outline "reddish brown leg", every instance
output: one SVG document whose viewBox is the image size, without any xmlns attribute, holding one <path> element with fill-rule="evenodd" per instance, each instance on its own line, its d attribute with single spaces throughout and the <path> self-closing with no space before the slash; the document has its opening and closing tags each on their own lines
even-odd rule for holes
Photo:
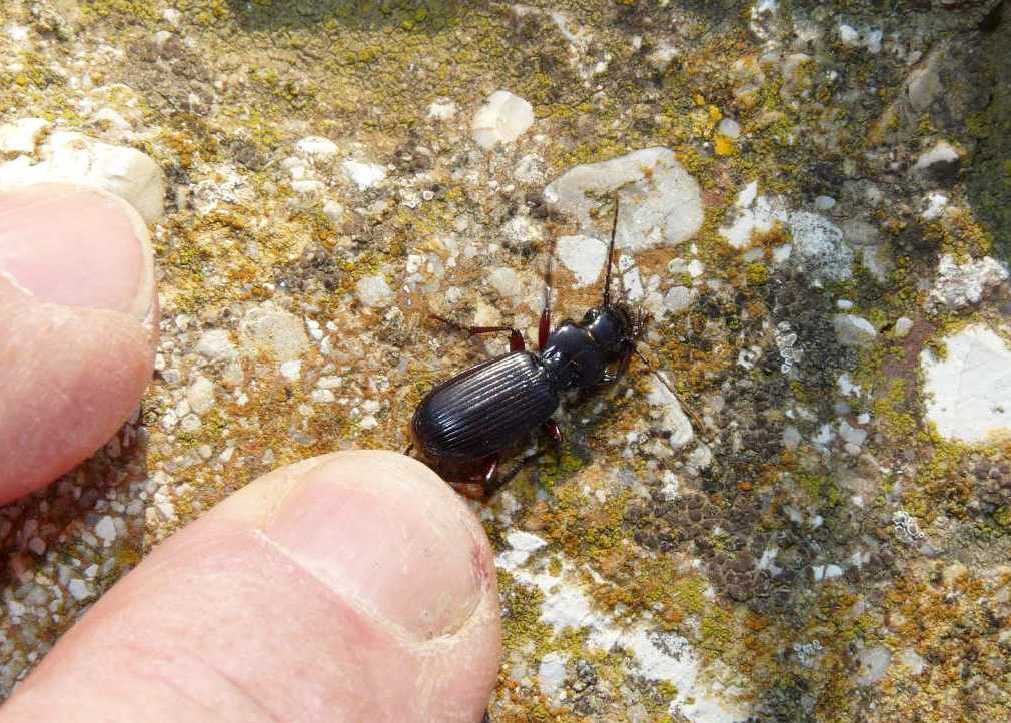
<svg viewBox="0 0 1011 723">
<path fill-rule="evenodd" d="M 498 469 L 499 460 L 498 456 L 494 456 L 489 462 L 483 476 L 483 482 L 486 488 L 495 477 Z"/>
<path fill-rule="evenodd" d="M 555 443 L 555 449 L 556 465 L 560 467 L 562 455 L 563 435 L 556 421 L 551 419 L 545 423 L 544 428 L 547 433 Z"/>
<path fill-rule="evenodd" d="M 494 474 L 490 476 L 486 475 L 484 488 L 485 500 L 489 499 L 501 488 L 510 482 L 531 462 L 540 456 L 540 452 L 535 452 L 525 457 L 506 473 L 502 475 Z"/>
<path fill-rule="evenodd" d="M 563 435 L 556 421 L 550 418 L 544 425 L 546 433 L 558 444 L 561 445 L 563 441 Z"/>
<path fill-rule="evenodd" d="M 539 326 L 539 348 L 543 349 L 547 342 L 550 332 L 550 309 L 546 304 L 541 316 Z"/>
<path fill-rule="evenodd" d="M 520 331 L 514 328 L 507 326 L 465 326 L 440 316 L 432 314 L 431 317 L 457 330 L 473 335 L 505 331 L 510 331 L 510 347 L 511 351 L 525 351 L 525 342 Z"/>
<path fill-rule="evenodd" d="M 485 469 L 478 475 L 466 482 L 451 483 L 451 485 L 458 494 L 473 500 L 483 503 L 489 499 L 490 495 L 487 491 L 497 473 L 500 458 L 496 455 L 487 459 Z"/>
</svg>

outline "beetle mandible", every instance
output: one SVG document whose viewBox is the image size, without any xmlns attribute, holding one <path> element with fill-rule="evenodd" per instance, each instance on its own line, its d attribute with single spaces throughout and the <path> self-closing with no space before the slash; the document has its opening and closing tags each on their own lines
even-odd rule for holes
<svg viewBox="0 0 1011 723">
<path fill-rule="evenodd" d="M 618 221 L 618 199 L 615 195 L 615 205 L 601 305 L 587 311 L 581 321 L 566 320 L 551 332 L 550 270 L 546 284 L 545 303 L 539 325 L 539 351 L 528 350 L 521 332 L 509 326 L 464 326 L 432 314 L 432 318 L 471 335 L 509 331 L 511 352 L 480 363 L 434 387 L 422 400 L 413 415 L 408 453 L 415 449 L 418 457 L 463 495 L 485 501 L 510 480 L 538 454 L 528 455 L 506 474 L 500 471 L 500 460 L 537 429 L 544 429 L 560 446 L 563 435 L 552 418 L 564 393 L 573 390 L 591 393 L 615 384 L 624 376 L 646 324 L 645 315 L 620 301 L 611 301 L 611 283 L 614 247 Z"/>
</svg>

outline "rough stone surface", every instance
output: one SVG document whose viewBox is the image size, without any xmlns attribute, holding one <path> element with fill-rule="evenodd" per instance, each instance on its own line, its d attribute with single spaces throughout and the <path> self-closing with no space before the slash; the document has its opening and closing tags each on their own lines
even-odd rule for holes
<svg viewBox="0 0 1011 723">
<path fill-rule="evenodd" d="M 555 416 L 566 437 L 558 457 L 539 435 L 530 440 L 544 451 L 486 505 L 472 505 L 493 545 L 503 626 L 503 658 L 488 710 L 492 721 L 806 721 L 1007 720 L 1011 606 L 1011 458 L 1006 415 L 1010 287 L 1002 276 L 1011 244 L 1008 119 L 1011 115 L 1011 16 L 993 0 L 828 3 L 569 0 L 512 4 L 452 2 L 6 0 L 0 6 L 0 176 L 20 182 L 57 169 L 95 180 L 94 153 L 113 153 L 117 163 L 98 166 L 103 183 L 135 183 L 130 158 L 164 177 L 149 214 L 162 313 L 153 380 L 135 415 L 91 460 L 39 492 L 0 509 L 0 697 L 9 694 L 75 621 L 156 544 L 250 481 L 279 466 L 344 448 L 405 449 L 411 411 L 431 386 L 508 347 L 505 334 L 472 341 L 431 322 L 432 313 L 466 324 L 510 325 L 535 339 L 549 252 L 555 245 L 553 320 L 578 319 L 600 299 L 602 245 L 610 234 L 615 193 L 622 203 L 614 295 L 650 314 L 627 373 L 615 387 L 567 397 Z M 498 88 L 525 100 L 494 112 L 475 138 L 474 119 Z M 88 152 L 53 145 L 69 137 L 81 139 Z M 863 320 L 836 331 L 837 314 Z"/>
<path fill-rule="evenodd" d="M 789 223 L 792 239 L 791 264 L 797 269 L 809 274 L 816 280 L 839 281 L 847 279 L 852 275 L 851 266 L 853 259 L 853 254 L 843 241 L 843 232 L 830 221 L 821 215 L 807 212 L 798 212 L 790 215 Z"/>
<path fill-rule="evenodd" d="M 808 275 L 816 282 L 833 282 L 845 280 L 852 276 L 853 251 L 844 239 L 844 231 L 823 215 L 805 211 L 791 211 L 782 199 L 758 194 L 758 182 L 751 182 L 738 192 L 732 212 L 732 221 L 718 230 L 720 234 L 735 249 L 749 249 L 759 239 L 773 231 L 778 224 L 789 230 L 789 238 L 774 248 L 773 259 Z"/>
<path fill-rule="evenodd" d="M 983 296 L 994 287 L 1008 279 L 1008 271 L 1005 265 L 988 256 L 963 263 L 959 263 L 952 255 L 946 254 L 939 261 L 936 281 L 930 293 L 930 302 L 936 306 L 944 306 L 957 309 L 979 303 Z"/>
</svg>

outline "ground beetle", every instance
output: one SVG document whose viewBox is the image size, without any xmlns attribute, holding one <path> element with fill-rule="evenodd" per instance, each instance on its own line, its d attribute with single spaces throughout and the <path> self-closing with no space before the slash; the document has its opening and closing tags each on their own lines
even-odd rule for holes
<svg viewBox="0 0 1011 723">
<path fill-rule="evenodd" d="M 616 383 L 623 377 L 645 327 L 645 316 L 623 303 L 610 300 L 613 254 L 618 218 L 618 200 L 616 196 L 613 226 L 609 243 L 602 303 L 586 312 L 581 322 L 566 320 L 555 330 L 550 332 L 550 263 L 546 284 L 545 303 L 539 326 L 539 352 L 527 351 L 521 331 L 507 326 L 463 326 L 433 314 L 438 321 L 470 334 L 510 331 L 510 352 L 477 365 L 435 387 L 423 399 L 413 415 L 410 450 L 464 495 L 486 501 L 537 455 L 528 455 L 506 474 L 499 469 L 501 460 L 538 429 L 544 429 L 560 446 L 562 435 L 552 416 L 559 406 L 561 395 L 567 391 L 594 392 Z"/>
</svg>

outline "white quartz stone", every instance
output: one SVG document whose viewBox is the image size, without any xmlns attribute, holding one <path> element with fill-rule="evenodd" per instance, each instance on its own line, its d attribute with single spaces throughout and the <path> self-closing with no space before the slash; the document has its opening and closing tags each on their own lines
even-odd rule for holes
<svg viewBox="0 0 1011 723">
<path fill-rule="evenodd" d="M 215 402 L 214 389 L 213 383 L 203 376 L 198 376 L 193 382 L 188 389 L 186 398 L 192 410 L 198 415 L 202 415 L 210 411 L 213 407 Z"/>
<path fill-rule="evenodd" d="M 382 165 L 365 163 L 352 160 L 346 160 L 340 165 L 343 171 L 348 180 L 352 182 L 359 190 L 365 190 L 375 186 L 382 182 L 386 176 L 386 169 Z"/>
<path fill-rule="evenodd" d="M 296 149 L 300 155 L 310 158 L 327 159 L 332 158 L 338 153 L 338 148 L 334 142 L 326 138 L 315 136 L 308 136 L 297 141 L 295 145 Z"/>
<path fill-rule="evenodd" d="M 620 211 L 615 246 L 635 252 L 663 246 L 675 246 L 695 235 L 703 222 L 703 207 L 700 186 L 678 161 L 670 149 L 655 146 L 603 162 L 576 166 L 545 187 L 544 198 L 552 208 L 575 217 L 583 234 L 604 238 L 610 233 L 611 217 L 594 219 L 590 214 L 601 205 L 600 199 L 610 197 L 616 189 L 620 189 Z"/>
<path fill-rule="evenodd" d="M 847 346 L 868 346 L 873 343 L 877 335 L 877 329 L 866 319 L 857 315 L 849 314 L 836 314 L 833 319 L 834 326 L 840 343 Z"/>
<path fill-rule="evenodd" d="M 584 235 L 572 235 L 559 238 L 557 250 L 558 258 L 562 265 L 575 275 L 577 288 L 594 284 L 601 277 L 607 261 L 607 244 L 599 239 Z"/>
<path fill-rule="evenodd" d="M 500 90 L 493 93 L 473 117 L 471 128 L 474 140 L 483 149 L 491 149 L 498 143 L 507 144 L 514 142 L 528 130 L 534 122 L 533 108 L 528 101 L 506 90 Z"/>
<path fill-rule="evenodd" d="M 356 285 L 356 295 L 361 303 L 366 306 L 384 308 L 390 306 L 394 300 L 394 293 L 383 276 L 378 275 L 360 278 Z"/>
<path fill-rule="evenodd" d="M 680 449 L 692 441 L 695 435 L 690 420 L 684 412 L 678 398 L 663 384 L 652 374 L 650 381 L 651 389 L 646 398 L 651 405 L 658 408 L 662 415 L 660 425 L 665 431 L 670 433 L 669 444 L 675 450 Z"/>
<path fill-rule="evenodd" d="M 921 352 L 920 359 L 925 381 L 927 419 L 935 424 L 939 433 L 948 438 L 973 443 L 986 441 L 991 435 L 1000 436 L 1011 433 L 1011 350 L 1006 342 L 986 325 L 975 324 L 942 339 L 947 351 L 944 359 L 938 359 L 928 348 Z"/>
</svg>

